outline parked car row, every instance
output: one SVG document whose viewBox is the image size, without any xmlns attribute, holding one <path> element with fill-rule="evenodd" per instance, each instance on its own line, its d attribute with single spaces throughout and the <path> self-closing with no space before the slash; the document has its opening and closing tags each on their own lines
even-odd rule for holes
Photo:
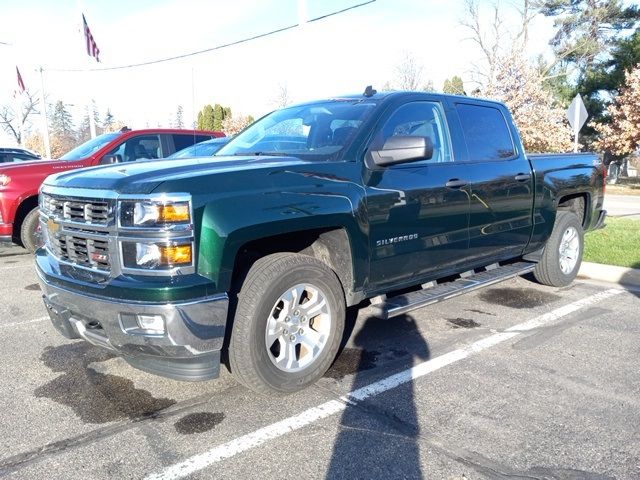
<svg viewBox="0 0 640 480">
<path fill-rule="evenodd" d="M 223 132 L 170 129 L 156 129 L 134 130 L 123 128 L 120 132 L 106 133 L 90 140 L 70 151 L 57 160 L 43 160 L 36 154 L 27 150 L 12 148 L 0 149 L 0 198 L 0 241 L 17 243 L 33 253 L 41 243 L 40 229 L 38 219 L 38 192 L 43 182 L 49 175 L 65 171 L 97 166 L 106 164 L 166 158 L 187 148 L 189 156 L 211 155 L 227 141 Z M 222 144 L 207 145 L 189 150 L 194 145 L 221 138 Z"/>
</svg>

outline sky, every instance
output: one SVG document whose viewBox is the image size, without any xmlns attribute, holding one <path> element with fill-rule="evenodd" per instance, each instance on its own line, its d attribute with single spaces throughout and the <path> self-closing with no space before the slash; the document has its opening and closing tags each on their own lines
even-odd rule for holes
<svg viewBox="0 0 640 480">
<path fill-rule="evenodd" d="M 233 113 L 258 117 L 274 109 L 280 87 L 285 86 L 291 103 L 363 91 L 367 84 L 379 88 L 394 77 L 396 67 L 405 55 L 411 55 L 422 65 L 424 81 L 431 81 L 438 91 L 445 79 L 457 74 L 462 77 L 468 90 L 472 89 L 470 70 L 480 60 L 480 52 L 468 38 L 470 33 L 459 24 L 464 15 L 463 0 L 380 0 L 338 15 L 264 38 L 180 60 L 142 67 L 105 71 L 85 71 L 90 68 L 107 68 L 158 59 L 213 47 L 299 23 L 301 0 L 113 0 L 109 1 L 87 0 L 0 0 L 0 106 L 14 103 L 13 93 L 17 86 L 15 67 L 19 67 L 26 86 L 31 92 L 41 92 L 41 81 L 38 69 L 42 66 L 45 91 L 50 104 L 62 99 L 79 124 L 90 98 L 94 100 L 102 120 L 107 109 L 132 128 L 169 127 L 179 104 L 183 107 L 185 124 L 190 125 L 205 103 L 218 103 L 231 107 Z M 539 16 L 531 24 L 528 56 L 551 55 L 548 43 L 553 34 L 552 20 Z M 361 3 L 365 0 L 306 0 L 306 18 L 313 18 Z M 83 11 L 101 52 L 99 64 L 86 55 L 80 25 Z M 517 13 L 510 2 L 502 1 L 506 27 L 514 31 L 519 28 Z M 479 0 L 486 27 L 490 19 L 490 1 Z M 0 143 L 10 143 L 11 139 L 0 132 Z"/>
</svg>

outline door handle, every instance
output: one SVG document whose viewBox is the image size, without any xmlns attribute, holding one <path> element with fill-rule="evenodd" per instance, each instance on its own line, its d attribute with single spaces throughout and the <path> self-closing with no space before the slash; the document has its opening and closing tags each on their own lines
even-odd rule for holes
<svg viewBox="0 0 640 480">
<path fill-rule="evenodd" d="M 452 188 L 455 189 L 463 187 L 467 185 L 469 181 L 457 179 L 451 179 L 444 185 L 448 188 Z"/>
<path fill-rule="evenodd" d="M 520 182 L 524 182 L 530 179 L 532 175 L 528 174 L 519 173 L 514 177 L 516 181 Z"/>
</svg>

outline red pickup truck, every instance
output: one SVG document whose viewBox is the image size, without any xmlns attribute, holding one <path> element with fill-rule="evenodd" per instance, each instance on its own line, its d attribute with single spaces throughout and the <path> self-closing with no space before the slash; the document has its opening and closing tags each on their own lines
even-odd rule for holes
<svg viewBox="0 0 640 480">
<path fill-rule="evenodd" d="M 62 156 L 59 160 L 26 162 L 0 166 L 0 242 L 11 242 L 21 245 L 32 252 L 41 244 L 38 217 L 38 190 L 47 176 L 63 171 L 106 164 L 167 157 L 177 151 L 192 145 L 212 138 L 226 136 L 221 132 L 171 129 L 156 129 L 134 130 L 125 128 L 118 132 L 106 133 L 88 141 Z"/>
</svg>

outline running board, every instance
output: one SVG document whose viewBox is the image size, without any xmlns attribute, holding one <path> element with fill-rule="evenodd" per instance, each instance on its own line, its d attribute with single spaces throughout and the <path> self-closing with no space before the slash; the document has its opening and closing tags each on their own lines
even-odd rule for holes
<svg viewBox="0 0 640 480">
<path fill-rule="evenodd" d="M 416 309 L 424 307 L 475 290 L 498 283 L 507 279 L 522 275 L 533 271 L 537 264 L 530 262 L 519 262 L 502 266 L 494 266 L 478 273 L 468 274 L 454 281 L 441 284 L 428 288 L 388 298 L 383 301 L 372 306 L 375 316 L 385 319 L 401 315 Z"/>
</svg>

